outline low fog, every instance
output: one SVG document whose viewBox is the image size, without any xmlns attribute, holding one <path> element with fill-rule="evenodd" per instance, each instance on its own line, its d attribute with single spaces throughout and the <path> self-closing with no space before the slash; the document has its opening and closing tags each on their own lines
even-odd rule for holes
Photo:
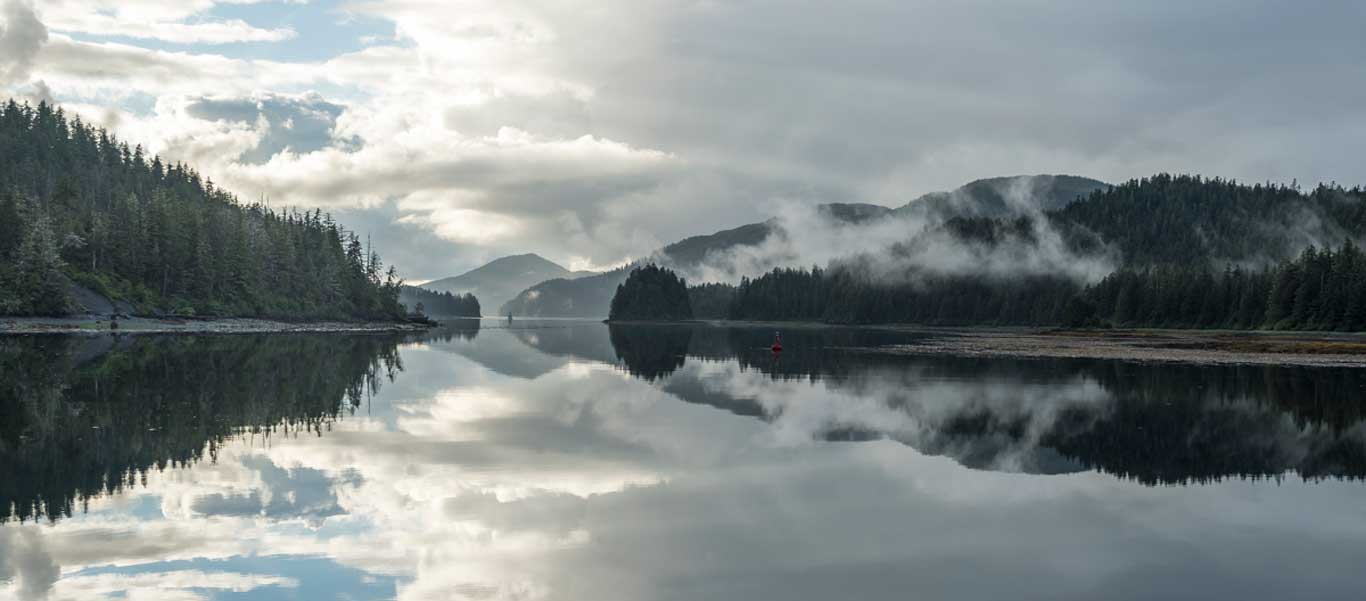
<svg viewBox="0 0 1366 601">
<path fill-rule="evenodd" d="M 944 202 L 934 209 L 918 210 L 929 196 L 881 216 L 852 222 L 835 219 L 830 212 L 811 205 L 783 204 L 778 215 L 768 222 L 773 232 L 758 246 L 741 246 L 709 254 L 700 266 L 679 266 L 684 276 L 694 283 L 711 282 L 733 283 L 744 277 L 753 278 L 778 267 L 842 267 L 884 284 L 913 283 L 922 276 L 977 276 L 999 278 L 1040 275 L 1066 276 L 1084 284 L 1096 281 L 1115 270 L 1119 260 L 1111 250 L 1085 255 L 1072 252 L 1044 213 L 1044 202 L 1037 197 L 1029 178 L 1016 178 L 996 189 L 1007 204 L 1001 218 L 1027 218 L 1030 224 L 1028 236 L 1008 235 L 992 245 L 961 239 L 940 227 L 949 215 L 973 215 L 981 211 L 959 191 L 938 195 Z"/>
</svg>

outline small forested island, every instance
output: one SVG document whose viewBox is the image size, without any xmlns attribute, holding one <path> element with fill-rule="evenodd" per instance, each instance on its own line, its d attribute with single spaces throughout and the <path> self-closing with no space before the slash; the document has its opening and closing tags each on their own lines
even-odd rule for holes
<svg viewBox="0 0 1366 601">
<path fill-rule="evenodd" d="M 481 316 L 481 306 L 477 298 L 472 294 L 454 294 L 448 291 L 444 292 L 439 292 L 419 287 L 404 285 L 401 290 L 399 301 L 414 314 L 436 317 L 477 318 Z"/>
<path fill-rule="evenodd" d="M 378 254 L 367 248 L 357 233 L 345 229 L 322 212 L 278 211 L 259 203 L 245 204 L 183 164 L 168 164 L 97 129 L 43 102 L 35 107 L 10 101 L 0 107 L 0 316 L 57 316 L 82 311 L 72 293 L 94 291 L 131 314 L 193 316 L 252 317 L 292 320 L 398 321 L 406 314 L 398 299 L 402 282 L 393 268 L 384 269 Z"/>
<path fill-rule="evenodd" d="M 693 319 L 693 311 L 690 301 L 687 282 L 672 271 L 653 264 L 648 264 L 632 270 L 625 281 L 619 285 L 612 299 L 608 321 L 614 322 L 629 321 L 680 321 Z"/>
</svg>

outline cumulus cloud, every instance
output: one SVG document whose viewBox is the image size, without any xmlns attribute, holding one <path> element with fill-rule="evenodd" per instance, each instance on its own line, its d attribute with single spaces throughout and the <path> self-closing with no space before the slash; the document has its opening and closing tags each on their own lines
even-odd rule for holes
<svg viewBox="0 0 1366 601">
<path fill-rule="evenodd" d="M 59 31 L 163 41 L 176 43 L 221 44 L 244 42 L 274 42 L 293 38 L 296 32 L 289 27 L 269 28 L 255 27 L 239 19 L 210 19 L 204 14 L 216 4 L 250 4 L 260 0 L 237 0 L 228 2 L 209 0 L 193 0 L 170 3 L 142 0 L 47 0 L 44 16 L 52 27 Z"/>
<path fill-rule="evenodd" d="M 5 0 L 3 7 L 0 7 L 0 14 L 3 18 L 0 22 L 0 87 L 15 83 L 22 83 L 26 81 L 33 66 L 35 58 L 41 48 L 48 39 L 48 32 L 43 23 L 39 21 L 31 5 L 23 0 Z"/>
<path fill-rule="evenodd" d="M 214 516 L 262 516 L 272 519 L 301 518 L 318 525 L 325 518 L 343 513 L 333 488 L 338 482 L 319 470 L 300 467 L 294 468 L 283 468 L 276 465 L 267 457 L 254 455 L 241 458 L 242 465 L 256 473 L 258 482 L 249 492 L 207 493 L 193 499 L 189 508 L 196 514 Z"/>
<path fill-rule="evenodd" d="M 186 115 L 202 121 L 220 122 L 259 129 L 260 139 L 255 147 L 236 157 L 229 157 L 246 164 L 263 164 L 282 152 L 305 154 L 335 146 L 347 149 L 358 143 L 355 139 L 340 139 L 334 136 L 335 123 L 346 107 L 324 100 L 318 93 L 295 96 L 264 93 L 250 97 L 232 97 L 228 98 L 206 97 L 188 99 L 185 108 Z"/>
<path fill-rule="evenodd" d="M 392 25 L 393 36 L 375 36 L 321 60 L 244 58 L 215 43 L 310 35 L 272 23 L 213 19 L 214 1 L 54 0 L 39 15 L 55 33 L 37 51 L 27 26 L 23 77 L 42 79 L 63 104 L 84 105 L 104 124 L 113 108 L 123 136 L 193 164 L 243 197 L 344 212 L 347 225 L 398 245 L 386 251 L 412 279 L 448 276 L 500 255 L 532 251 L 577 266 L 613 266 L 681 238 L 776 217 L 797 221 L 795 208 L 825 202 L 869 202 L 891 206 L 983 177 L 1023 173 L 1072 173 L 1115 182 L 1160 171 L 1198 172 L 1256 181 L 1351 181 L 1366 134 L 1355 60 L 1366 44 L 1350 25 L 1362 16 L 1355 6 L 1320 7 L 1313 14 L 1267 3 L 1229 13 L 1218 4 L 1193 8 L 1174 1 L 1111 8 L 1064 0 L 1022 6 L 914 1 L 687 3 L 605 2 L 590 9 L 544 0 L 369 0 L 315 15 L 317 19 L 360 18 Z M 199 41 L 173 51 L 110 41 L 91 32 L 97 28 L 124 30 L 119 40 Z M 1332 94 L 1302 94 L 1332 80 Z M 128 109 L 147 96 L 151 110 Z"/>
<path fill-rule="evenodd" d="M 5 581 L 13 581 L 11 589 L 19 601 L 29 601 L 45 598 L 52 586 L 60 576 L 60 568 L 47 551 L 42 531 L 37 526 L 0 527 L 0 590 L 4 590 Z"/>
<path fill-rule="evenodd" d="M 209 598 L 200 592 L 244 593 L 265 587 L 298 588 L 298 580 L 271 575 L 218 572 L 208 572 L 197 570 L 174 570 L 170 571 L 127 574 L 107 573 L 74 576 L 62 579 L 54 592 L 59 598 L 82 599 L 124 599 L 154 601 L 199 601 Z"/>
<path fill-rule="evenodd" d="M 248 96 L 261 89 L 279 92 L 292 92 L 297 88 L 326 81 L 326 73 L 309 64 L 261 60 L 235 59 L 216 54 L 155 50 L 124 43 L 81 41 L 67 35 L 53 33 L 35 60 L 35 71 L 59 92 L 78 98 L 105 98 L 106 102 L 123 100 L 134 94 L 146 94 L 157 98 L 186 95 L 201 96 L 229 95 Z"/>
</svg>

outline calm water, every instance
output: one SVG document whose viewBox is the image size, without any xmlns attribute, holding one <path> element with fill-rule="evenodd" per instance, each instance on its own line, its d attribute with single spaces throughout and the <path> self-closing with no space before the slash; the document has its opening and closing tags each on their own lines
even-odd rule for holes
<svg viewBox="0 0 1366 601">
<path fill-rule="evenodd" d="M 1361 599 L 1366 586 L 1366 426 L 1366 369 L 1157 366 L 1122 362 L 909 357 L 878 351 L 882 345 L 915 343 L 911 335 L 863 330 L 788 331 L 782 357 L 767 352 L 767 330 L 490 321 L 414 337 L 330 335 L 0 338 L 0 599 L 1030 599 Z"/>
</svg>

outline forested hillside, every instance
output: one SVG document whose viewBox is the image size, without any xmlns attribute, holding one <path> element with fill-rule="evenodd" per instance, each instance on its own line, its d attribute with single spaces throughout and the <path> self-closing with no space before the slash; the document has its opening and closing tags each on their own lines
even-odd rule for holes
<svg viewBox="0 0 1366 601">
<path fill-rule="evenodd" d="M 1322 184 L 1306 194 L 1294 186 L 1268 184 L 1244 185 L 1230 180 L 1161 174 L 1100 190 L 1049 215 L 1051 222 L 1064 231 L 1079 251 L 1090 251 L 1106 245 L 1121 251 L 1125 266 L 1184 264 L 1197 260 L 1220 264 L 1230 262 L 1248 265 L 1270 265 L 1296 256 L 1308 246 L 1336 246 L 1366 233 L 1366 191 Z"/>
<path fill-rule="evenodd" d="M 893 215 L 933 221 L 940 221 L 956 217 L 981 217 L 1004 218 L 1059 209 L 1078 199 L 1106 190 L 1111 186 L 1098 180 L 1070 175 L 1035 175 L 987 178 L 976 180 L 951 191 L 926 194 L 893 211 Z"/>
<path fill-rule="evenodd" d="M 1223 180 L 1161 175 L 1098 191 L 1059 210 L 1029 219 L 954 218 L 891 249 L 885 257 L 858 257 L 811 269 L 779 269 L 735 285 L 713 284 L 690 288 L 689 300 L 698 318 L 760 320 L 808 320 L 838 323 L 910 323 L 952 325 L 1039 325 L 1328 330 L 1366 331 L 1366 257 L 1355 242 L 1366 232 L 1366 191 L 1323 185 L 1306 194 L 1288 186 L 1242 185 Z M 898 249 L 948 241 L 984 256 L 994 256 L 990 249 L 1010 243 L 1011 254 L 1044 253 L 1038 233 L 1058 231 L 1077 258 L 1099 255 L 1116 259 L 1116 271 L 1094 282 L 1063 273 L 998 273 L 968 265 L 955 271 L 906 258 Z M 875 259 L 884 262 L 875 276 L 863 266 Z"/>
<path fill-rule="evenodd" d="M 11 101 L 0 108 L 0 315 L 57 315 L 76 310 L 67 294 L 68 279 L 130 304 L 138 313 L 306 318 L 389 319 L 403 315 L 397 296 L 401 282 L 392 268 L 384 272 L 378 255 L 366 248 L 359 237 L 320 212 L 280 212 L 258 204 L 244 204 L 182 164 L 169 164 L 76 119 L 68 120 L 61 110 L 42 104 L 34 108 Z"/>
</svg>

